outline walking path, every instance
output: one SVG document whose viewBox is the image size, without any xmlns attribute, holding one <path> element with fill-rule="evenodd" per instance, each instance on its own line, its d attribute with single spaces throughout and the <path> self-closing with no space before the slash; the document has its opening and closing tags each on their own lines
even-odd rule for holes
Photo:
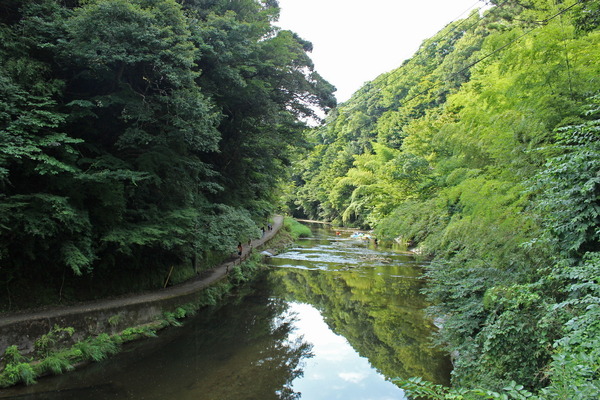
<svg viewBox="0 0 600 400">
<path fill-rule="evenodd" d="M 266 230 L 262 237 L 251 241 L 251 245 L 244 244 L 241 257 L 204 272 L 197 277 L 183 283 L 152 292 L 117 298 L 83 303 L 71 306 L 56 307 L 35 311 L 27 311 L 0 315 L 0 334 L 2 329 L 8 326 L 24 322 L 82 314 L 96 311 L 100 311 L 155 302 L 183 296 L 197 292 L 207 287 L 226 276 L 233 265 L 238 264 L 249 256 L 252 250 L 262 245 L 271 239 L 278 231 L 282 225 L 283 216 L 275 216 L 272 230 Z"/>
</svg>

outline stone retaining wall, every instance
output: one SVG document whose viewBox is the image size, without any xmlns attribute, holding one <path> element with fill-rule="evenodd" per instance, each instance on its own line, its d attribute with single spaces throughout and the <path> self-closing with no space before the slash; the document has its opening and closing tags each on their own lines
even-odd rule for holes
<svg viewBox="0 0 600 400">
<path fill-rule="evenodd" d="M 235 259 L 185 283 L 154 292 L 118 299 L 87 303 L 71 307 L 51 308 L 30 313 L 18 313 L 0 317 L 0 357 L 8 346 L 15 345 L 23 355 L 33 352 L 35 341 L 48 332 L 56 325 L 62 328 L 72 327 L 76 330 L 72 340 L 76 341 L 102 333 L 115 334 L 129 327 L 144 325 L 160 319 L 165 312 L 171 312 L 180 306 L 191 303 L 197 304 L 205 288 L 225 278 L 234 265 L 243 261 L 256 249 L 268 242 L 277 232 L 282 224 L 282 217 L 276 215 L 273 230 L 265 233 L 262 238 L 252 241 L 252 245 L 244 249 L 242 257 Z"/>
</svg>

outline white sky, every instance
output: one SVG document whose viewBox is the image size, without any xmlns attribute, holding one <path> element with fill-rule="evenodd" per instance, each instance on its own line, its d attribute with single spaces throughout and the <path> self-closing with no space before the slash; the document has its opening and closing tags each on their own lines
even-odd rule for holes
<svg viewBox="0 0 600 400">
<path fill-rule="evenodd" d="M 414 54 L 424 39 L 431 37 L 453 20 L 467 17 L 471 10 L 484 6 L 483 1 L 470 0 L 279 0 L 281 14 L 278 26 L 296 32 L 300 37 L 313 43 L 313 52 L 310 54 L 318 73 L 337 88 L 336 97 L 340 103 L 345 101 L 366 82 L 374 79 L 379 75 L 399 67 L 403 61 Z"/>
</svg>

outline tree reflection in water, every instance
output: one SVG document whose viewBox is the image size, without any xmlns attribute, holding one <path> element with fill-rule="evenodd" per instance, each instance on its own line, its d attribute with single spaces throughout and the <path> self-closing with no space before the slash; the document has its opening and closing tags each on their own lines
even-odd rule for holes
<svg viewBox="0 0 600 400">
<path fill-rule="evenodd" d="M 347 381 L 356 376 L 346 366 L 360 364 L 357 358 L 368 359 L 368 367 L 379 380 L 393 387 L 396 398 L 402 398 L 402 391 L 384 380 L 389 378 L 419 376 L 438 383 L 447 383 L 449 375 L 448 357 L 432 348 L 429 338 L 434 328 L 430 320 L 424 316 L 424 301 L 419 292 L 422 285 L 420 266 L 409 256 L 371 248 L 325 234 L 300 243 L 298 247 L 269 261 L 272 267 L 253 282 L 228 297 L 220 306 L 201 310 L 197 316 L 186 321 L 183 327 L 169 329 L 156 338 L 126 346 L 124 352 L 111 359 L 62 376 L 42 379 L 37 385 L 3 390 L 0 394 L 4 398 L 62 400 L 80 399 L 99 400 L 143 399 L 150 400 L 289 400 L 302 398 L 293 386 L 301 380 L 313 351 L 312 345 L 298 331 L 312 332 L 300 327 L 294 311 L 302 308 L 290 304 L 306 303 L 318 310 L 328 328 L 336 334 L 344 337 L 357 354 L 343 366 L 331 366 L 331 379 L 317 386 L 317 394 L 308 400 L 327 397 L 323 385 L 332 386 L 333 379 L 344 375 Z M 350 385 L 335 394 L 348 399 L 362 399 L 358 385 Z M 372 379 L 365 389 L 371 392 L 368 398 L 391 398 L 374 395 L 383 386 Z"/>
<path fill-rule="evenodd" d="M 416 262 L 412 256 L 372 246 L 345 238 L 334 237 L 326 230 L 312 227 L 316 237 L 306 239 L 288 253 L 270 260 L 271 265 L 280 267 L 270 274 L 271 286 L 276 289 L 276 295 L 289 301 L 309 304 L 318 309 L 331 330 L 345 338 L 359 355 L 368 359 L 371 365 L 388 379 L 398 377 L 405 379 L 416 376 L 441 384 L 449 384 L 451 365 L 448 356 L 433 346 L 432 335 L 436 328 L 425 314 L 426 302 L 420 291 L 424 284 L 420 277 L 422 273 L 422 265 Z M 323 237 L 328 237 L 334 244 L 323 241 Z"/>
<path fill-rule="evenodd" d="M 204 310 L 179 328 L 170 328 L 158 337 L 127 346 L 122 353 L 111 359 L 62 376 L 42 379 L 37 385 L 10 389 L 1 393 L 4 399 L 13 397 L 22 400 L 76 400 L 110 400 L 133 399 L 164 400 L 169 399 L 188 400 L 238 400 L 253 399 L 293 400 L 301 398 L 291 387 L 291 382 L 302 375 L 302 360 L 312 357 L 311 346 L 300 337 L 290 340 L 295 316 L 287 312 L 288 304 L 283 300 L 270 297 L 268 288 L 263 287 L 247 287 L 238 295 L 233 295 L 221 306 Z"/>
</svg>

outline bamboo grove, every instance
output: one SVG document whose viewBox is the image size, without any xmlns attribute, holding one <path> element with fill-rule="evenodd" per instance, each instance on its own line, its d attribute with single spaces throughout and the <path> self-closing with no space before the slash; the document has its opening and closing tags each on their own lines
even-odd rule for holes
<svg viewBox="0 0 600 400">
<path fill-rule="evenodd" d="M 423 43 L 417 53 L 398 68 L 366 84 L 350 100 L 331 112 L 324 126 L 309 132 L 311 146 L 294 164 L 289 203 L 296 215 L 375 230 L 378 237 L 405 241 L 433 259 L 426 273 L 431 314 L 443 321 L 437 339 L 453 357 L 454 369 L 452 379 L 457 391 L 414 385 L 415 392 L 435 398 L 491 398 L 482 390 L 462 391 L 470 388 L 511 389 L 513 397 L 534 395 L 549 399 L 594 399 L 600 397 L 600 281 L 600 62 L 600 1 L 494 0 L 491 8 L 452 23 Z"/>
</svg>

